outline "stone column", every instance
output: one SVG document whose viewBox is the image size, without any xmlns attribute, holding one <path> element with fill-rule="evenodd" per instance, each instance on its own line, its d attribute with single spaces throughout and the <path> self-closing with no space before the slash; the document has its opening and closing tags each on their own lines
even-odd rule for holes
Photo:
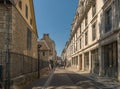
<svg viewBox="0 0 120 89">
<path fill-rule="evenodd" d="M 73 56 L 72 59 L 71 64 L 73 68 L 74 63 L 73 60 Z"/>
<path fill-rule="evenodd" d="M 85 69 L 84 60 L 84 52 L 82 55 L 82 71 L 86 70 Z"/>
<path fill-rule="evenodd" d="M 78 55 L 78 72 L 80 69 L 80 57 L 79 56 L 81 55 Z"/>
<path fill-rule="evenodd" d="M 89 51 L 89 72 L 91 72 L 91 62 L 92 64 L 91 55 L 91 51 Z"/>
<path fill-rule="evenodd" d="M 104 65 L 103 56 L 105 56 L 101 54 L 104 54 L 102 50 L 102 48 L 103 47 L 99 46 L 98 51 L 99 64 L 99 76 L 103 76 L 104 72 Z"/>
</svg>

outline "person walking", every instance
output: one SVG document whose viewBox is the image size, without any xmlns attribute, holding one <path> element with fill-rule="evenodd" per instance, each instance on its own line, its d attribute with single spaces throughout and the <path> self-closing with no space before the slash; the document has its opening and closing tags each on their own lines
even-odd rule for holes
<svg viewBox="0 0 120 89">
<path fill-rule="evenodd" d="M 64 62 L 64 70 L 66 66 L 66 59 Z"/>
<path fill-rule="evenodd" d="M 53 69 L 54 65 L 53 60 L 50 60 L 51 69 Z"/>
<path fill-rule="evenodd" d="M 54 66 L 54 63 L 52 59 L 50 59 L 49 62 L 49 69 L 52 70 Z"/>
</svg>

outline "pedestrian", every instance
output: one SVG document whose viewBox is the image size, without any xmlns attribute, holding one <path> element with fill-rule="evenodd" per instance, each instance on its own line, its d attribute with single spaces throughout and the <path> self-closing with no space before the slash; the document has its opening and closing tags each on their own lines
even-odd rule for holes
<svg viewBox="0 0 120 89">
<path fill-rule="evenodd" d="M 53 69 L 54 65 L 53 60 L 51 58 L 49 61 L 49 68 L 50 70 Z"/>
<path fill-rule="evenodd" d="M 53 60 L 50 60 L 51 69 L 53 69 L 54 65 Z"/>
<path fill-rule="evenodd" d="M 50 60 L 48 61 L 49 65 L 49 70 L 51 70 L 51 67 Z"/>
<path fill-rule="evenodd" d="M 64 61 L 64 70 L 66 66 L 66 61 Z"/>
</svg>

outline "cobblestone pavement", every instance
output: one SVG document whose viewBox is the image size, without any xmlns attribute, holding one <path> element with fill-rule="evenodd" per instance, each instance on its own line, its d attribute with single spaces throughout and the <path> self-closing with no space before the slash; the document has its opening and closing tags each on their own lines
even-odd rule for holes
<svg viewBox="0 0 120 89">
<path fill-rule="evenodd" d="M 44 86 L 46 82 L 49 78 L 50 76 L 54 71 L 53 69 L 50 73 L 50 70 L 49 73 L 48 73 L 43 76 L 41 76 L 41 78 L 25 86 L 24 89 L 31 89 L 35 87 L 37 87 Z"/>
<path fill-rule="evenodd" d="M 89 76 L 91 75 L 87 74 L 80 74 L 67 69 L 61 68 L 56 68 L 54 72 L 54 69 L 49 76 L 45 76 L 39 80 L 36 81 L 32 83 L 24 89 L 120 89 L 119 87 L 117 88 L 114 87 L 114 88 L 110 86 L 107 86 L 101 82 L 100 83 L 100 78 L 98 81 L 96 77 L 96 80 L 93 78 Z"/>
<path fill-rule="evenodd" d="M 86 77 L 81 75 L 74 72 L 72 72 L 68 70 L 61 68 L 57 68 L 49 77 L 45 84 L 43 85 L 33 86 L 32 89 L 103 89 L 100 87 L 105 87 L 103 84 L 96 82 Z M 107 89 L 109 88 L 104 88 Z"/>
<path fill-rule="evenodd" d="M 96 87 L 96 83 L 89 79 L 78 74 L 68 71 L 64 69 L 56 69 L 56 70 L 50 84 L 48 89 L 98 89 L 100 88 Z"/>
<path fill-rule="evenodd" d="M 101 86 L 98 88 L 103 89 L 120 89 L 120 82 L 119 82 L 115 79 L 114 79 L 107 77 L 100 77 L 96 75 L 90 74 L 88 72 L 80 71 L 76 70 L 72 68 L 67 68 L 67 70 L 68 70 L 75 73 L 80 74 L 80 75 L 88 78 L 96 82 L 97 83 L 103 84 L 105 86 Z"/>
</svg>

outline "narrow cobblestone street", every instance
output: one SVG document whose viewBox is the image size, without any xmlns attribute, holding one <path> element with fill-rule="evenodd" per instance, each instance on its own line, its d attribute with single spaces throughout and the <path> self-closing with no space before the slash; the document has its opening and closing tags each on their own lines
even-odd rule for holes
<svg viewBox="0 0 120 89">
<path fill-rule="evenodd" d="M 97 85 L 96 83 L 91 80 L 78 74 L 71 72 L 67 70 L 60 68 L 62 69 L 56 69 L 56 70 L 49 86 L 47 86 L 51 88 L 49 89 L 100 89 L 98 88 L 97 88 L 96 84 Z"/>
<path fill-rule="evenodd" d="M 106 88 L 103 84 L 96 82 L 95 81 L 90 79 L 86 77 L 81 75 L 74 72 L 72 72 L 66 69 L 62 68 L 56 68 L 55 71 L 53 70 L 48 78 L 48 76 L 45 76 L 41 78 L 42 79 L 35 81 L 37 82 L 34 82 L 31 84 L 25 87 L 27 88 L 24 89 L 114 89 L 112 88 Z"/>
<path fill-rule="evenodd" d="M 120 27 L 120 0 L 0 0 L 0 89 L 120 89 Z"/>
</svg>

